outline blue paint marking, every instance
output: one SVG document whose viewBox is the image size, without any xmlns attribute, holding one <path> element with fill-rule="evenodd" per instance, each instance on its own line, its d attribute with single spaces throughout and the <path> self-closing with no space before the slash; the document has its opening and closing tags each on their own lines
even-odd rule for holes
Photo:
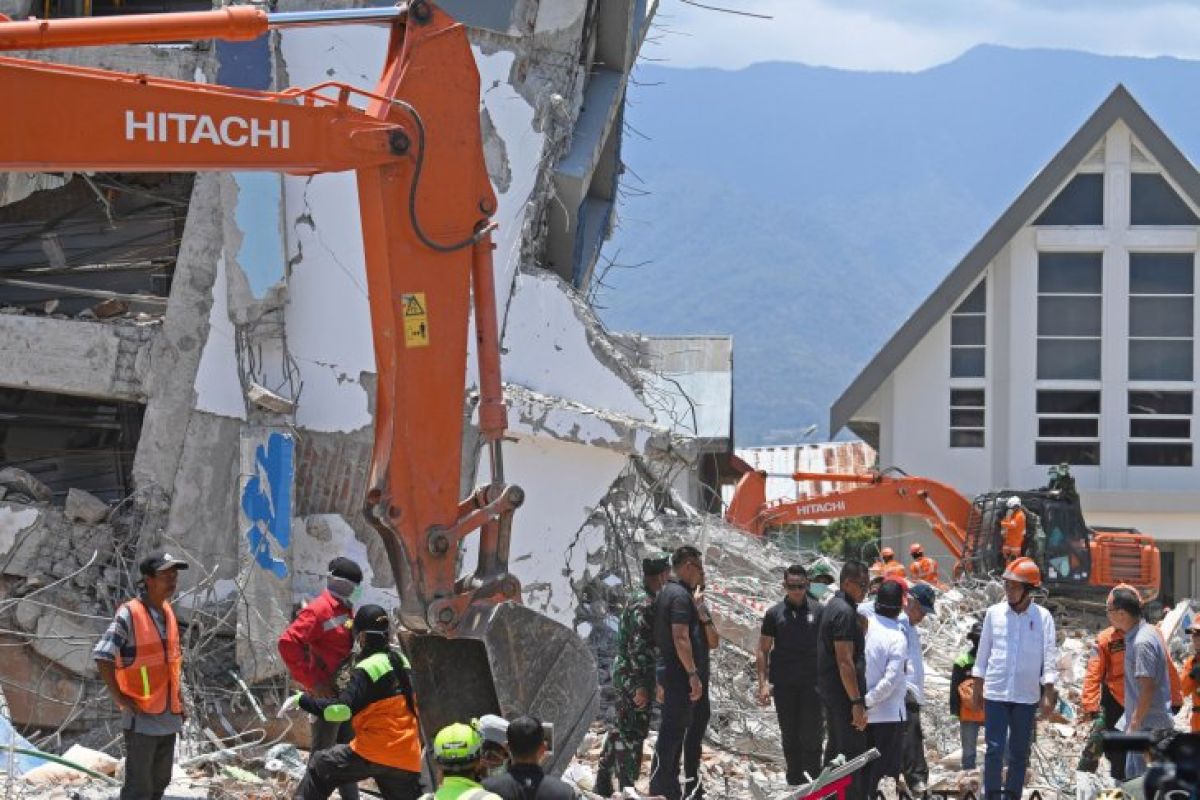
<svg viewBox="0 0 1200 800">
<path fill-rule="evenodd" d="M 281 579 L 289 576 L 285 555 L 290 546 L 291 488 L 294 470 L 294 440 L 289 436 L 279 433 L 271 433 L 265 445 L 259 444 L 255 453 L 255 473 L 246 484 L 241 499 L 242 508 L 252 525 L 245 531 L 251 555 L 260 567 Z M 273 550 L 272 541 L 277 545 Z"/>
</svg>

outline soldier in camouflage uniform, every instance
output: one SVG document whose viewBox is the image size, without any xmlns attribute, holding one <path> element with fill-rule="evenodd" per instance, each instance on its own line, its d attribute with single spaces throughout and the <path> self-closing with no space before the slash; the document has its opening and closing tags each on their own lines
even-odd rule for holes
<svg viewBox="0 0 1200 800">
<path fill-rule="evenodd" d="M 669 575 L 669 556 L 664 555 L 642 559 L 644 594 L 632 599 L 621 615 L 617 641 L 617 652 L 612 671 L 613 688 L 618 693 L 615 727 L 607 733 L 597 770 L 594 792 L 604 797 L 613 795 L 613 773 L 615 768 L 619 788 L 632 787 L 640 773 L 643 743 L 648 734 L 655 688 L 654 599 Z"/>
</svg>

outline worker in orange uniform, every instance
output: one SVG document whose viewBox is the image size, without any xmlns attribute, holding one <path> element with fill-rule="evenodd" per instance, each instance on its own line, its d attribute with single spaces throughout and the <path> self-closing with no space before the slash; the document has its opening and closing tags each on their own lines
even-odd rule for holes
<svg viewBox="0 0 1200 800">
<path fill-rule="evenodd" d="M 1000 523 L 1003 530 L 1003 539 L 1002 552 L 1007 562 L 1022 555 L 1026 532 L 1026 517 L 1019 498 L 1014 495 L 1007 500 L 1007 513 Z"/>
<path fill-rule="evenodd" d="M 391 647 L 390 622 L 386 611 L 378 605 L 368 604 L 359 608 L 354 617 L 351 631 L 357 643 L 359 656 L 347 686 L 333 697 L 318 697 L 303 693 L 294 694 L 284 706 L 296 707 L 332 722 L 351 722 L 354 734 L 349 744 L 338 744 L 311 754 L 305 774 L 295 794 L 296 800 L 327 800 L 335 789 L 372 778 L 384 800 L 416 800 L 421 794 L 421 744 L 409 662 L 402 652 Z"/>
<path fill-rule="evenodd" d="M 1124 676 L 1125 642 L 1124 632 L 1113 625 L 1100 632 L 1088 660 L 1081 696 L 1082 722 L 1092 722 L 1093 726 L 1078 763 L 1077 771 L 1092 773 L 1096 771 L 1103 748 L 1103 733 L 1117 731 L 1116 724 L 1124 713 Z M 1168 673 L 1172 709 L 1181 708 L 1184 689 L 1178 673 L 1173 664 L 1169 664 Z M 1116 781 L 1125 781 L 1125 764 L 1121 758 L 1112 763 L 1111 774 Z M 1118 588 L 1131 589 L 1140 600 L 1141 594 L 1127 584 Z"/>
<path fill-rule="evenodd" d="M 171 780 L 176 737 L 181 732 L 184 716 L 181 688 L 182 653 L 179 628 L 169 600 L 176 592 L 179 570 L 189 568 L 187 563 L 165 551 L 156 551 L 138 563 L 141 579 L 138 596 L 119 607 L 112 622 L 92 653 L 100 675 L 114 704 L 120 709 L 126 754 L 125 778 L 120 797 L 124 800 L 149 800 L 161 798 Z"/>
<path fill-rule="evenodd" d="M 942 588 L 940 580 L 937 562 L 924 554 L 921 544 L 914 542 L 910 547 L 912 562 L 909 567 L 909 575 L 913 581 L 921 581 Z"/>
<path fill-rule="evenodd" d="M 881 577 L 885 576 L 889 567 L 899 563 L 895 559 L 895 551 L 890 547 L 883 547 L 880 553 L 880 558 L 870 565 L 869 571 L 872 578 Z M 906 572 L 901 564 L 901 577 L 907 577 Z"/>
<path fill-rule="evenodd" d="M 1190 731 L 1195 732 L 1200 732 L 1200 661 L 1196 658 L 1200 651 L 1200 628 L 1194 620 L 1184 631 L 1191 637 L 1192 653 L 1185 661 L 1182 672 L 1182 691 L 1192 699 L 1192 708 L 1190 716 Z"/>
</svg>

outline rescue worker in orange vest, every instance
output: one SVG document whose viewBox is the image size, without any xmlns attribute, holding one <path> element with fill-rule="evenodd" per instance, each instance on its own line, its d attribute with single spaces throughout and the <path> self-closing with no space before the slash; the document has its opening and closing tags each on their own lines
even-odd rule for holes
<svg viewBox="0 0 1200 800">
<path fill-rule="evenodd" d="M 1182 671 L 1182 690 L 1192 701 L 1192 707 L 1190 717 L 1190 731 L 1195 732 L 1200 732 L 1200 661 L 1197 657 L 1200 652 L 1200 628 L 1194 620 L 1184 631 L 1191 637 L 1192 653 L 1185 661 Z"/>
<path fill-rule="evenodd" d="M 939 578 L 938 563 L 933 559 L 924 555 L 922 545 L 914 542 L 910 547 L 910 555 L 913 560 L 909 568 L 909 573 L 912 580 L 925 582 L 940 588 L 943 588 Z"/>
<path fill-rule="evenodd" d="M 179 570 L 189 568 L 187 563 L 165 551 L 156 551 L 139 562 L 140 584 L 139 596 L 122 605 L 92 653 L 100 675 L 114 703 L 121 711 L 126 756 L 125 777 L 119 800 L 160 800 L 171 779 L 176 735 L 181 731 L 184 717 L 180 683 L 182 660 L 179 628 L 169 600 L 176 591 Z"/>
<path fill-rule="evenodd" d="M 1014 495 L 1007 500 L 1007 513 L 1000 523 L 1003 530 L 1003 537 L 1002 552 L 1007 562 L 1022 555 L 1026 533 L 1026 517 L 1019 498 Z"/>
<path fill-rule="evenodd" d="M 373 778 L 384 800 L 416 800 L 420 795 L 421 748 L 416 707 L 407 657 L 390 647 L 390 626 L 387 612 L 378 605 L 369 604 L 361 607 L 355 614 L 352 629 L 358 648 L 359 656 L 348 684 L 335 698 L 320 698 L 298 692 L 284 704 L 284 710 L 297 706 L 330 722 L 351 721 L 355 735 L 349 744 L 340 744 L 311 754 L 306 772 L 294 796 L 299 800 L 326 800 L 338 786 Z"/>
<path fill-rule="evenodd" d="M 875 561 L 869 568 L 869 573 L 872 578 L 885 576 L 889 567 L 896 563 L 894 550 L 890 547 L 883 547 L 880 553 L 880 558 Z M 906 578 L 906 573 L 901 565 L 901 576 Z"/>
</svg>

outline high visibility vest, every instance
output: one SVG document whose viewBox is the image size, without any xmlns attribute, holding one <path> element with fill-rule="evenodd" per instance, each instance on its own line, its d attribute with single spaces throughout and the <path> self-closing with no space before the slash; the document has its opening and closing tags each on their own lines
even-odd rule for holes
<svg viewBox="0 0 1200 800">
<path fill-rule="evenodd" d="M 145 604 L 138 598 L 124 603 L 130 614 L 135 655 L 132 661 L 126 664 L 118 652 L 116 661 L 115 676 L 122 693 L 132 700 L 140 712 L 147 714 L 161 714 L 168 710 L 172 713 L 181 714 L 183 709 L 180 691 L 182 660 L 178 626 L 171 605 L 164 601 L 163 612 L 165 620 L 166 638 L 162 637 Z"/>
<path fill-rule="evenodd" d="M 396 654 L 396 664 L 386 651 L 374 654 L 359 662 L 355 667 L 364 671 L 374 684 L 390 673 L 396 672 L 397 688 L 393 696 L 371 703 L 353 716 L 352 725 L 355 734 L 349 746 L 356 754 L 368 761 L 412 772 L 421 772 L 421 747 L 417 720 L 407 674 L 409 665 L 404 655 Z"/>
</svg>

